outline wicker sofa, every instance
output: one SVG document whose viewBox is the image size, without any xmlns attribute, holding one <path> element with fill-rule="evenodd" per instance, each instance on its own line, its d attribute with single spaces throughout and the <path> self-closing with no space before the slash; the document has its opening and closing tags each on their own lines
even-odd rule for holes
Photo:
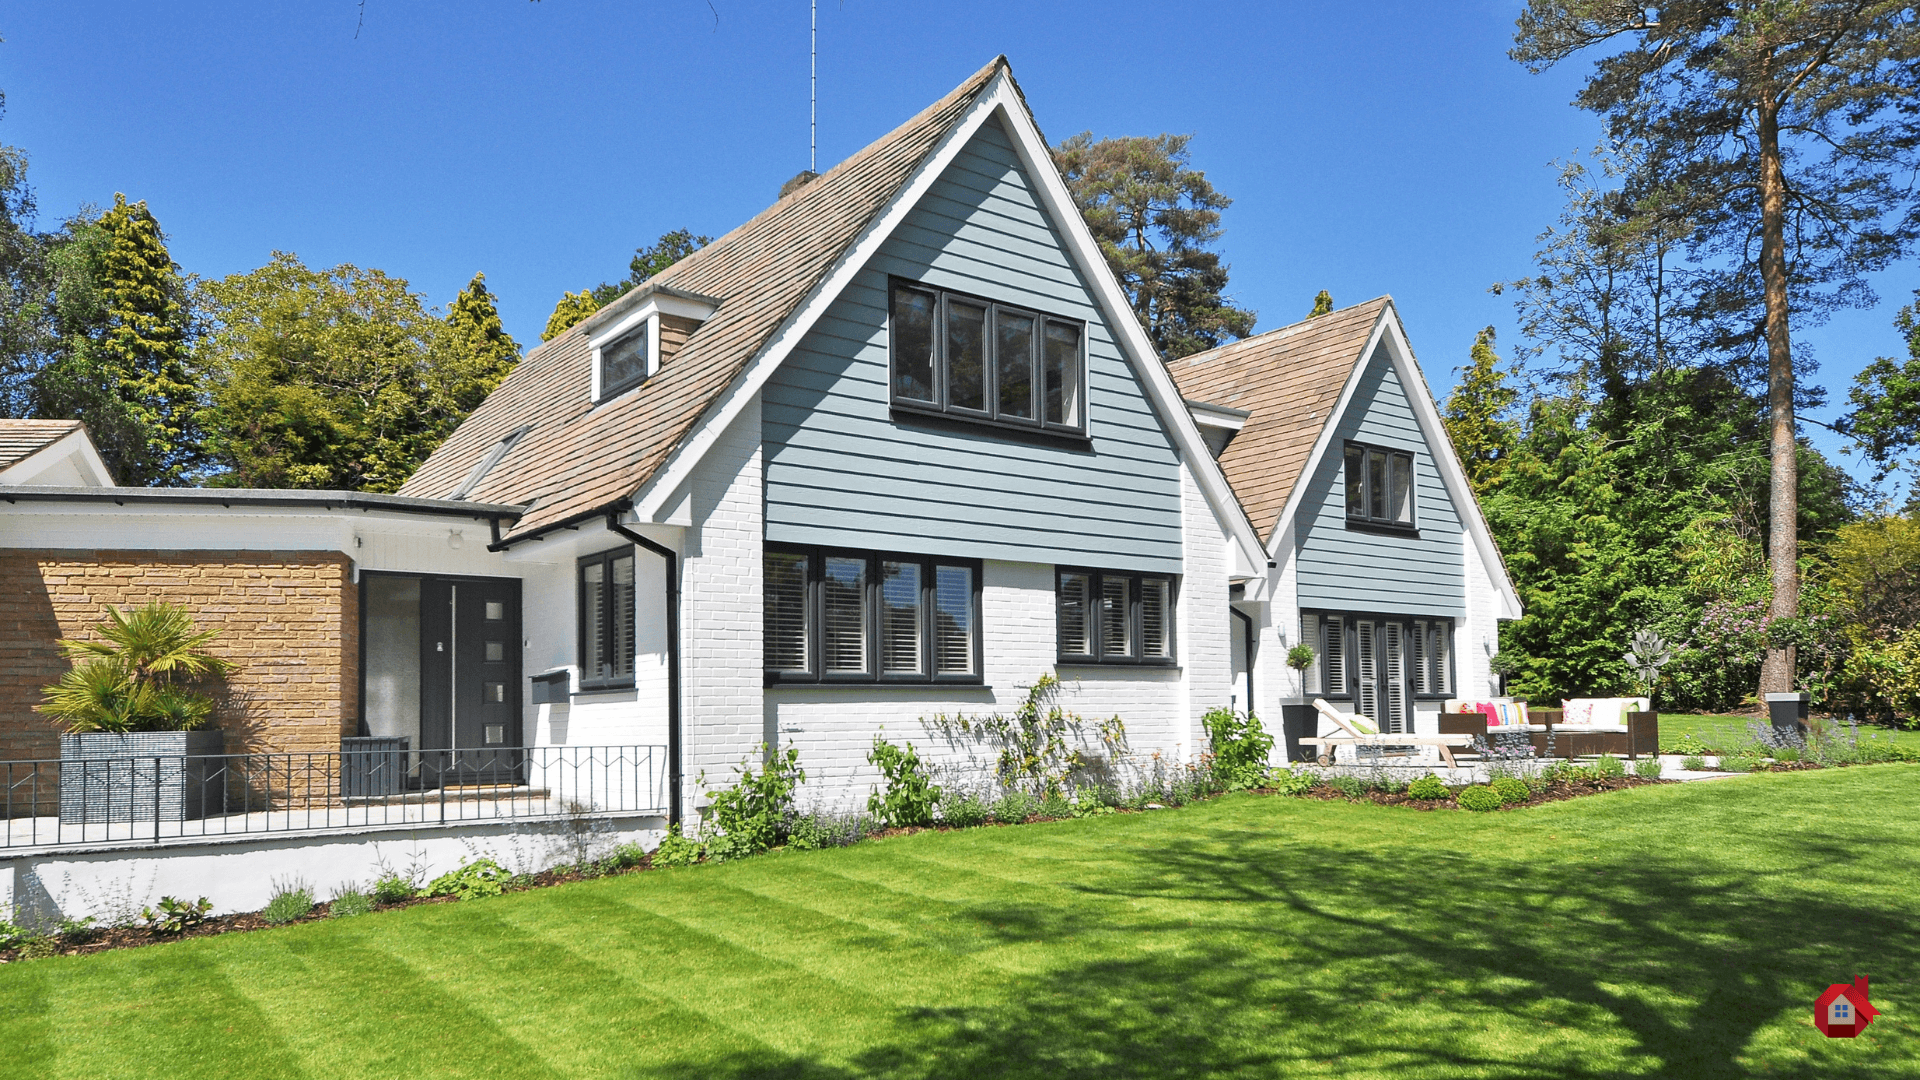
<svg viewBox="0 0 1920 1080">
<path fill-rule="evenodd" d="M 1491 741 L 1502 733 L 1525 734 L 1538 756 L 1570 758 L 1611 754 L 1636 760 L 1641 754 L 1658 755 L 1658 717 L 1646 698 L 1592 698 L 1565 700 L 1560 708 L 1533 708 L 1522 702 L 1503 701 L 1507 719 L 1521 722 L 1498 723 L 1476 707 L 1480 702 L 1449 701 L 1439 719 L 1439 733 L 1483 735 Z"/>
</svg>

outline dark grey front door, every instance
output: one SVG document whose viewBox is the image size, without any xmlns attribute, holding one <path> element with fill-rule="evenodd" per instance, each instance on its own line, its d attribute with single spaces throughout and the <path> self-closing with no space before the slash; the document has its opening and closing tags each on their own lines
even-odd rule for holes
<svg viewBox="0 0 1920 1080">
<path fill-rule="evenodd" d="M 420 745 L 424 786 L 517 782 L 520 773 L 522 738 L 520 718 L 521 624 L 520 581 L 516 579 L 447 578 L 428 577 L 421 582 L 421 708 Z"/>
</svg>

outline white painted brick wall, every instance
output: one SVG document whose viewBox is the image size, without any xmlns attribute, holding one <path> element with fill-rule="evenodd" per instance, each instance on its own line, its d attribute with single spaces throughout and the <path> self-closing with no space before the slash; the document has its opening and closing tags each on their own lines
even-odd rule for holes
<svg viewBox="0 0 1920 1080">
<path fill-rule="evenodd" d="M 703 769 L 709 781 L 724 786 L 736 764 L 749 757 L 757 762 L 760 745 L 766 738 L 763 699 L 762 600 L 763 470 L 760 402 L 757 395 L 710 451 L 690 481 L 693 525 L 686 531 L 683 575 L 683 697 L 684 805 L 691 819 L 701 802 L 696 784 Z"/>
<path fill-rule="evenodd" d="M 1188 467 L 1181 469 L 1185 571 L 1179 603 L 1179 648 L 1184 675 L 1185 713 L 1184 752 L 1190 759 L 1206 749 L 1207 742 L 1201 716 L 1208 710 L 1230 704 L 1232 693 L 1232 635 L 1240 630 L 1229 610 L 1229 532 L 1212 509 Z"/>
<path fill-rule="evenodd" d="M 1455 664 L 1459 685 L 1456 697 L 1490 697 L 1494 688 L 1489 662 L 1490 654 L 1498 649 L 1497 597 L 1485 565 L 1471 537 L 1463 534 L 1462 540 L 1467 592 L 1467 614 L 1457 635 Z"/>
</svg>

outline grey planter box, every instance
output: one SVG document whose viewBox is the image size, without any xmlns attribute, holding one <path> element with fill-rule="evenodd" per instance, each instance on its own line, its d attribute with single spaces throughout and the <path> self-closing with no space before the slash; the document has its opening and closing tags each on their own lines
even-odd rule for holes
<svg viewBox="0 0 1920 1080">
<path fill-rule="evenodd" d="M 59 816 L 61 824 L 83 824 L 190 820 L 225 813 L 226 769 L 218 756 L 224 752 L 224 734 L 216 729 L 185 732 L 98 733 L 60 736 Z"/>
<path fill-rule="evenodd" d="M 343 796 L 350 798 L 398 795 L 406 789 L 410 740 L 406 737 L 374 737 L 343 737 L 341 779 Z"/>
</svg>

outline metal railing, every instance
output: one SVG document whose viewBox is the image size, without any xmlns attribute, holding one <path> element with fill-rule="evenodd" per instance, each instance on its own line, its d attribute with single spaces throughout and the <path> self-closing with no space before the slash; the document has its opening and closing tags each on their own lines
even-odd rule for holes
<svg viewBox="0 0 1920 1080">
<path fill-rule="evenodd" d="M 183 838 L 557 818 L 619 813 L 663 813 L 667 803 L 667 758 L 665 746 L 611 745 L 440 751 L 394 749 L 204 755 L 143 755 L 107 758 L 0 761 L 0 850 L 33 846 L 151 843 Z"/>
</svg>

